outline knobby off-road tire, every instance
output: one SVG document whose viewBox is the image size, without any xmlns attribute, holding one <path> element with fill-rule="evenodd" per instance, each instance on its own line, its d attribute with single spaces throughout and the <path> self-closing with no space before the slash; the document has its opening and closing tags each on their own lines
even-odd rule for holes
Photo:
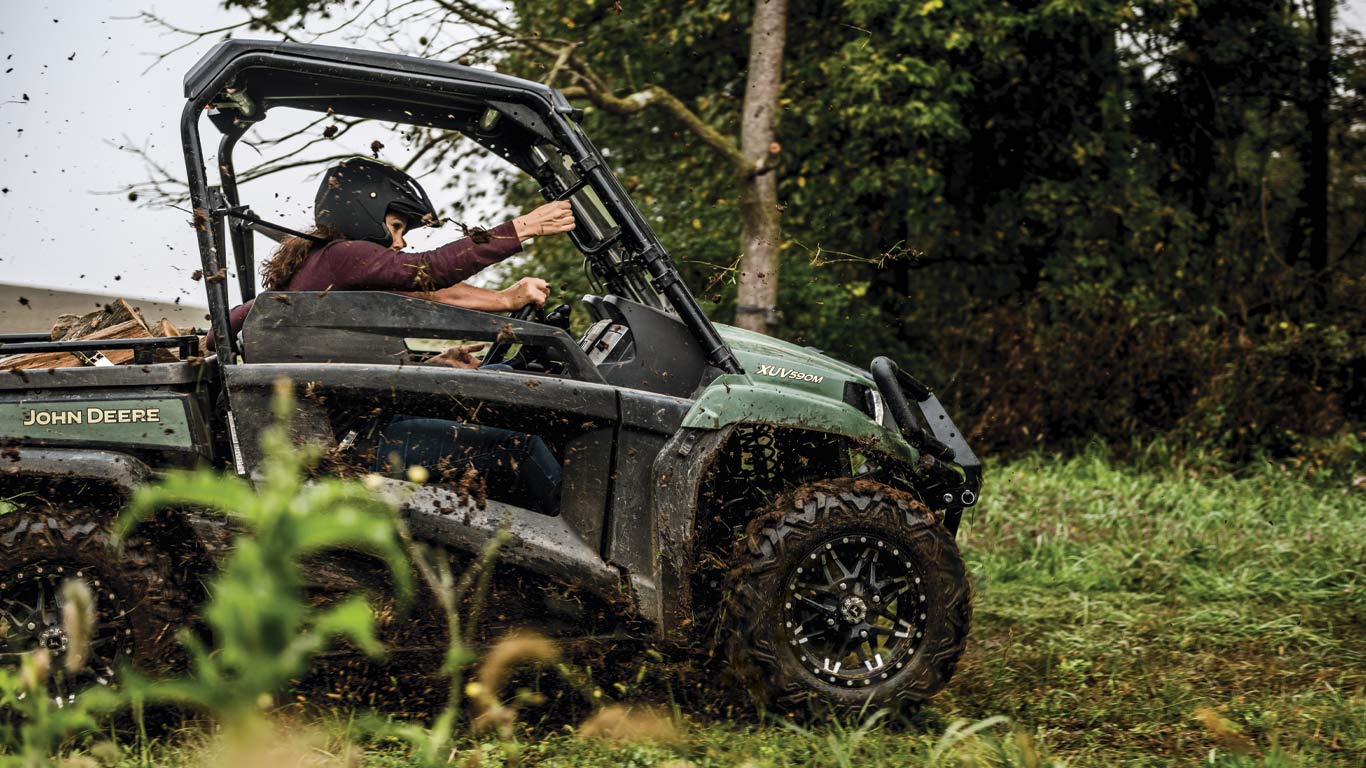
<svg viewBox="0 0 1366 768">
<path fill-rule="evenodd" d="M 761 705 L 787 712 L 832 712 L 845 715 L 882 708 L 902 710 L 916 707 L 946 686 L 965 647 L 971 615 L 971 589 L 954 538 L 925 506 L 908 494 L 869 480 L 841 479 L 804 485 L 751 524 L 733 573 L 728 656 L 732 669 Z"/>
<path fill-rule="evenodd" d="M 189 527 L 166 514 L 139 526 L 116 551 L 109 528 L 116 512 L 32 503 L 0 516 L 0 638 L 0 665 L 16 666 L 22 654 L 47 646 L 52 655 L 49 692 L 61 704 L 69 703 L 78 691 L 90 685 L 113 685 L 118 668 L 126 663 L 148 672 L 168 670 L 181 661 L 175 632 L 190 620 L 200 590 L 195 573 L 200 566 Z M 93 596 L 96 616 L 87 663 L 74 675 L 63 669 L 70 639 L 62 622 L 62 584 L 72 578 L 84 581 Z"/>
</svg>

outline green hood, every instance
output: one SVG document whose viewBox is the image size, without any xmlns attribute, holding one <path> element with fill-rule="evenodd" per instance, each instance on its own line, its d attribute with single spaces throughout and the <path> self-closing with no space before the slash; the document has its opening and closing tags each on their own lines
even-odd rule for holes
<svg viewBox="0 0 1366 768">
<path fill-rule="evenodd" d="M 764 335 L 724 325 L 715 326 L 734 353 L 746 373 L 720 376 L 702 391 L 684 421 L 684 427 L 714 429 L 737 423 L 761 423 L 820 431 L 846 437 L 913 462 L 919 456 L 894 429 L 888 429 L 892 419 L 884 414 L 881 424 L 844 400 L 846 385 L 851 382 L 876 392 L 875 384 L 864 370 L 807 348 Z"/>
<path fill-rule="evenodd" d="M 871 387 L 873 383 L 867 372 L 857 367 L 825 355 L 808 347 L 804 347 L 772 337 L 730 326 L 717 324 L 716 328 L 749 374 L 755 373 L 750 369 L 762 364 L 770 364 L 776 360 L 789 367 L 804 371 L 813 370 L 827 371 L 837 379 L 857 381 Z"/>
</svg>

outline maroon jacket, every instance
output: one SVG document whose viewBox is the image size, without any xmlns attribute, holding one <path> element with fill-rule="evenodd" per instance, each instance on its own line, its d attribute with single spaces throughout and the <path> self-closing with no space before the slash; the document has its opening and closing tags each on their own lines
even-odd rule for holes
<svg viewBox="0 0 1366 768">
<path fill-rule="evenodd" d="M 513 223 L 507 222 L 489 231 L 490 241 L 480 244 L 469 238 L 463 238 L 430 251 L 413 253 L 397 251 L 366 241 L 337 241 L 313 250 L 285 288 L 289 291 L 366 290 L 416 291 L 448 286 L 465 280 L 487 267 L 522 251 Z M 233 334 L 239 333 L 254 300 L 230 310 L 230 324 Z M 210 333 L 209 344 L 214 342 Z"/>
</svg>

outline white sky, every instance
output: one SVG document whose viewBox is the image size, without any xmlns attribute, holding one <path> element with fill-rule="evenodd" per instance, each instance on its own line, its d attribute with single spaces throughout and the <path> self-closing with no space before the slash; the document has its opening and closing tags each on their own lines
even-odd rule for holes
<svg viewBox="0 0 1366 768">
<path fill-rule="evenodd" d="M 186 211 L 132 202 L 120 190 L 127 184 L 149 178 L 141 158 L 117 148 L 130 143 L 144 148 L 157 163 L 181 179 L 185 175 L 179 136 L 183 73 L 222 36 L 204 39 L 158 63 L 155 56 L 188 40 L 135 18 L 141 10 L 153 12 L 184 29 L 212 29 L 241 20 L 242 16 L 222 11 L 218 0 L 182 0 L 157 4 L 151 0 L 35 0 L 0 0 L 0 189 L 0 270 L 0 283 L 62 288 L 138 298 L 205 304 L 203 283 L 190 280 L 200 261 Z M 241 185 L 242 196 L 263 218 L 300 229 L 309 227 L 318 170 L 305 168 Z M 366 155 L 372 139 L 379 138 L 386 144 L 380 159 L 401 164 L 409 155 L 402 139 L 381 125 L 363 127 L 320 149 L 324 155 L 346 151 Z M 273 136 L 305 124 L 304 115 L 281 110 L 261 127 Z M 449 226 L 437 232 L 421 229 L 408 238 L 411 248 L 431 247 L 458 236 Z M 422 179 L 438 206 L 453 196 L 438 179 Z M 253 165 L 253 151 L 240 144 L 235 154 L 239 172 Z M 207 153 L 216 146 L 218 135 L 204 120 L 201 133 Z M 257 262 L 269 254 L 274 244 L 258 235 Z M 466 223 L 497 224 L 473 212 Z M 316 41 L 347 46 L 337 34 Z M 267 35 L 239 30 L 238 37 Z"/>
<path fill-rule="evenodd" d="M 155 12 L 182 27 L 201 29 L 226 25 L 242 18 L 222 10 L 219 0 L 59 0 L 0 0 L 0 189 L 0 260 L 0 282 L 115 294 L 130 297 L 204 303 L 203 285 L 189 279 L 199 261 L 187 214 L 176 209 L 140 207 L 118 194 L 102 194 L 147 177 L 141 159 L 115 148 L 129 141 L 144 146 L 157 161 L 180 177 L 183 173 L 177 123 L 182 103 L 181 76 L 213 43 L 206 39 L 156 64 L 152 54 L 173 48 L 185 40 L 134 18 L 142 10 Z M 242 191 L 260 215 L 302 228 L 308 225 L 316 179 L 304 172 L 267 179 Z M 1348 0 L 1340 10 L 1339 27 L 1366 28 L 1366 0 Z M 399 162 L 407 157 L 398 142 L 390 141 L 382 159 Z M 439 206 L 447 196 L 430 180 L 427 189 Z M 370 134 L 347 143 L 356 152 L 365 152 Z M 266 241 L 257 241 L 258 258 L 270 252 Z M 239 171 L 251 160 L 238 149 Z M 409 239 L 416 248 L 432 241 L 416 237 Z M 206 131 L 206 143 L 212 148 L 217 137 Z M 347 44 L 333 36 L 319 41 Z"/>
</svg>

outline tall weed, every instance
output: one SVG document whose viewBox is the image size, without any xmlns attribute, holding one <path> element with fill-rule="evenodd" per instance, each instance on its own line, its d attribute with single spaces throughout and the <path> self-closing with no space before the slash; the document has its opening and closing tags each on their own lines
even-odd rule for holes
<svg viewBox="0 0 1366 768">
<path fill-rule="evenodd" d="M 156 485 L 140 489 L 118 523 L 122 535 L 162 507 L 188 507 L 219 512 L 244 531 L 235 539 L 232 553 L 211 581 L 203 618 L 214 645 L 206 646 L 193 631 L 182 630 L 181 639 L 191 656 L 192 670 L 187 678 L 159 681 L 131 677 L 127 686 L 148 701 L 188 705 L 211 714 L 230 731 L 251 732 L 260 726 L 262 713 L 274 705 L 276 694 L 305 671 L 315 654 L 345 639 L 372 656 L 383 651 L 375 636 L 374 615 L 364 596 L 353 596 L 331 607 L 316 607 L 305 600 L 303 562 L 311 555 L 333 548 L 360 548 L 384 559 L 399 596 L 411 597 L 411 578 L 393 505 L 354 482 L 332 479 L 305 482 L 306 470 L 317 453 L 291 444 L 287 424 L 294 405 L 289 382 L 280 382 L 273 402 L 277 422 L 263 433 L 264 472 L 258 483 L 206 470 L 171 473 Z"/>
</svg>

